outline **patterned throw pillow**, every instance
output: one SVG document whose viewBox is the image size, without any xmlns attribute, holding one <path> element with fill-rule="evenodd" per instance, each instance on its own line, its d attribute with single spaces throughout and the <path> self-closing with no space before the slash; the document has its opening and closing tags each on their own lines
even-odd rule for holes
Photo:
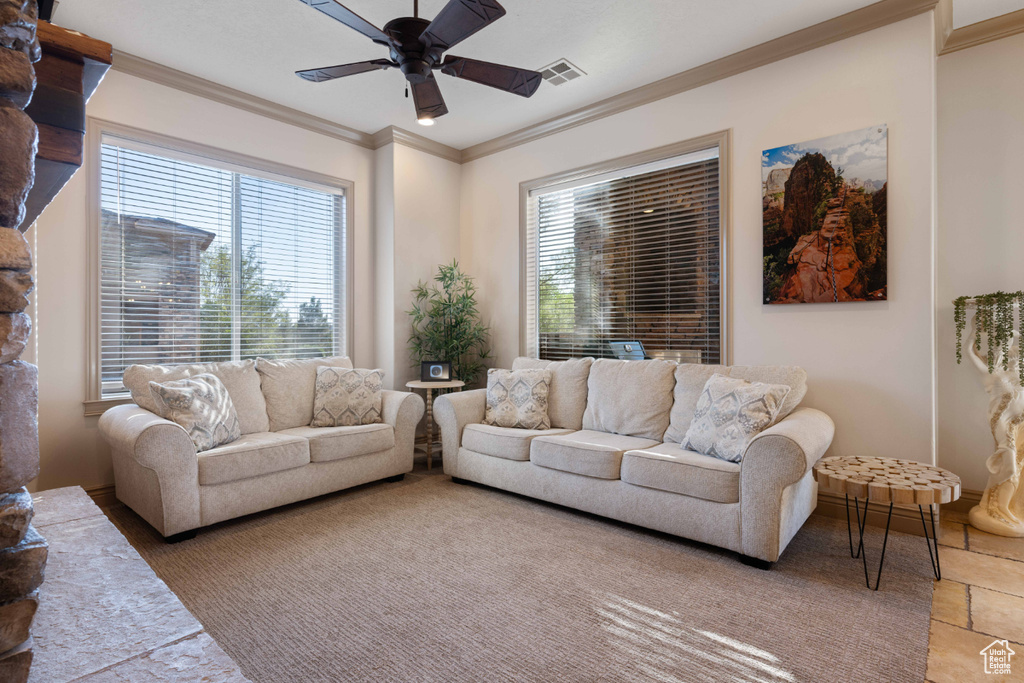
<svg viewBox="0 0 1024 683">
<path fill-rule="evenodd" d="M 182 426 L 188 433 L 199 453 L 240 438 L 241 432 L 236 410 L 225 386 L 220 379 L 211 374 L 199 374 L 189 378 L 159 383 L 150 380 L 149 388 L 157 409 L 157 414 Z"/>
<path fill-rule="evenodd" d="M 747 381 L 715 373 L 706 383 L 698 400 L 694 417 L 681 444 L 685 449 L 732 462 L 740 463 L 747 446 L 754 437 L 774 422 L 787 395 L 791 390 L 790 386 Z"/>
<path fill-rule="evenodd" d="M 484 423 L 500 427 L 539 430 L 549 429 L 551 425 L 548 413 L 548 399 L 552 375 L 552 371 L 545 369 L 529 369 L 515 370 L 489 369 L 488 376 Z"/>
<path fill-rule="evenodd" d="M 383 370 L 351 369 L 339 367 L 322 366 L 317 368 L 312 427 L 331 427 L 373 424 L 382 422 L 382 388 L 384 376 Z"/>
</svg>

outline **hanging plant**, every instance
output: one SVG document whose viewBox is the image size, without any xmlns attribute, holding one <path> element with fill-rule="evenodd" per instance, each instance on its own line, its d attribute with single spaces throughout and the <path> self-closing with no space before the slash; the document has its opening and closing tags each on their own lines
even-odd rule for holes
<svg viewBox="0 0 1024 683">
<path fill-rule="evenodd" d="M 978 296 L 963 296 L 954 300 L 954 317 L 956 328 L 956 355 L 958 364 L 962 362 L 963 344 L 963 335 L 966 327 L 968 306 L 973 304 L 976 309 L 975 320 L 976 332 L 973 341 L 974 352 L 982 355 L 984 337 L 984 355 L 990 375 L 995 371 L 997 359 L 1001 357 L 1000 365 L 1003 371 L 1009 370 L 1011 360 L 1010 355 L 1014 342 L 1014 333 L 1021 333 L 1021 310 L 1024 310 L 1024 291 L 1008 293 L 1000 291 L 995 293 Z M 1024 387 L 1024 360 L 1020 343 L 1018 344 L 1016 360 L 1018 364 L 1019 382 Z M 1015 320 L 1015 307 L 1018 312 Z"/>
<path fill-rule="evenodd" d="M 434 279 L 436 284 L 430 285 L 421 281 L 412 291 L 414 295 L 413 307 L 408 313 L 412 319 L 412 331 L 409 338 L 411 359 L 416 367 L 422 361 L 450 361 L 452 378 L 473 385 L 484 368 L 483 361 L 489 357 L 487 341 L 489 329 L 482 323 L 475 297 L 476 292 L 473 280 L 461 271 L 456 260 L 449 265 L 440 265 Z"/>
</svg>

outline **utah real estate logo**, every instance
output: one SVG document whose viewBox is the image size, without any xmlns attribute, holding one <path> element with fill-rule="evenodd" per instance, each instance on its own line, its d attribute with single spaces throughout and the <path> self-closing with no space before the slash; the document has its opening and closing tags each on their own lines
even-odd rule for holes
<svg viewBox="0 0 1024 683">
<path fill-rule="evenodd" d="M 1011 665 L 1010 658 L 1017 653 L 1010 648 L 1007 640 L 996 640 L 980 652 L 984 660 L 984 673 L 987 674 L 1007 675 L 1011 673 Z"/>
</svg>

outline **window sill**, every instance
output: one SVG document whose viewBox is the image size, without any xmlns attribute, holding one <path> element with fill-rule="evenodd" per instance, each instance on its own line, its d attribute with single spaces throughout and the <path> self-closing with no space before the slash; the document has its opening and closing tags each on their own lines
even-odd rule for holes
<svg viewBox="0 0 1024 683">
<path fill-rule="evenodd" d="M 106 412 L 110 408 L 120 405 L 128 404 L 133 402 L 129 394 L 123 397 L 119 397 L 96 400 L 89 400 L 83 401 L 84 416 L 88 417 L 99 416 Z"/>
</svg>

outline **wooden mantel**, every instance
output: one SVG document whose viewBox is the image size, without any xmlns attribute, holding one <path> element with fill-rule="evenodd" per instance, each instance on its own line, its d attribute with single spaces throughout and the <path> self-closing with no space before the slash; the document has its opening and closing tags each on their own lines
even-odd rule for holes
<svg viewBox="0 0 1024 683">
<path fill-rule="evenodd" d="M 37 33 L 42 49 L 42 58 L 36 65 L 37 85 L 33 99 L 25 111 L 36 122 L 39 132 L 39 143 L 36 161 L 36 180 L 26 202 L 26 216 L 19 229 L 25 232 L 83 163 L 85 124 L 85 105 L 112 64 L 112 45 L 40 20 L 38 24 Z"/>
</svg>

